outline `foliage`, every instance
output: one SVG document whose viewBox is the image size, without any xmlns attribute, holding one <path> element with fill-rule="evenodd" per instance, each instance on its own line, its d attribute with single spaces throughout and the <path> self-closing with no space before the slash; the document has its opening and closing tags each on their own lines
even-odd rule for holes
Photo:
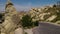
<svg viewBox="0 0 60 34">
<path fill-rule="evenodd" d="M 28 27 L 32 25 L 30 16 L 29 15 L 25 15 L 24 17 L 23 15 L 21 22 L 22 20 L 22 26 L 25 27 L 23 28 Z"/>
<path fill-rule="evenodd" d="M 55 3 L 53 6 L 54 7 L 56 7 Z"/>
<path fill-rule="evenodd" d="M 0 14 L 0 19 L 2 19 L 2 14 Z"/>
<path fill-rule="evenodd" d="M 38 21 L 36 21 L 31 23 L 33 23 L 32 27 L 33 25 L 33 27 L 38 26 Z"/>
<path fill-rule="evenodd" d="M 4 14 L 2 13 L 0 13 L 0 20 L 1 22 L 0 23 L 4 22 L 4 16 L 3 18 Z"/>
<path fill-rule="evenodd" d="M 21 22 L 22 20 L 22 24 L 23 28 L 31 28 L 35 26 L 38 26 L 38 21 L 34 22 L 33 22 L 31 17 L 29 15 L 25 15 L 24 17 L 23 15 Z"/>
<path fill-rule="evenodd" d="M 26 31 L 25 34 L 28 34 Z"/>
</svg>

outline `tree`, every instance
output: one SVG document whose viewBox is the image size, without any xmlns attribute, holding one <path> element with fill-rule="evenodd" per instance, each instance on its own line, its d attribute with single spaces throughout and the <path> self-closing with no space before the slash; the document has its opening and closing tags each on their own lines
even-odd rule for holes
<svg viewBox="0 0 60 34">
<path fill-rule="evenodd" d="M 22 20 L 22 25 L 25 29 L 25 27 L 30 28 L 28 27 L 32 26 L 32 20 L 30 16 L 29 15 L 25 15 L 24 17 L 23 15 L 21 22 Z"/>
<path fill-rule="evenodd" d="M 33 22 L 31 16 L 27 15 L 25 15 L 24 17 L 23 15 L 21 22 L 22 20 L 22 24 L 23 28 L 31 28 L 37 26 L 38 26 L 38 21 Z"/>
</svg>

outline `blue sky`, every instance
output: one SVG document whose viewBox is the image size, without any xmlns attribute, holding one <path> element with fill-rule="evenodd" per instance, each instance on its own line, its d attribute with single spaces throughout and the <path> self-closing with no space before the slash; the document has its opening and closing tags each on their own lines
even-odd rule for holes
<svg viewBox="0 0 60 34">
<path fill-rule="evenodd" d="M 11 1 L 14 5 L 15 7 L 18 11 L 23 10 L 27 10 L 33 7 L 42 7 L 43 6 L 55 4 L 57 1 L 60 1 L 58 0 L 11 0 Z M 0 0 L 0 11 L 4 10 L 6 2 L 8 1 L 6 0 Z"/>
</svg>

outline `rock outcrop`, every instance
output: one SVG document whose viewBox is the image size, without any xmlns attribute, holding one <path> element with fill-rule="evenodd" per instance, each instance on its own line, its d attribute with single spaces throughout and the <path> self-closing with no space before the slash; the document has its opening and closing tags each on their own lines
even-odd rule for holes
<svg viewBox="0 0 60 34">
<path fill-rule="evenodd" d="M 17 25 L 20 21 L 19 16 L 14 6 L 11 2 L 11 1 L 8 0 L 6 5 L 5 8 L 5 17 L 4 15 L 5 18 L 4 23 L 3 21 L 2 26 L 5 28 L 3 29 L 2 27 L 1 32 L 1 34 L 3 33 L 6 34 L 10 34 L 11 31 L 12 33 L 15 29 L 16 27 L 17 29 Z"/>
</svg>

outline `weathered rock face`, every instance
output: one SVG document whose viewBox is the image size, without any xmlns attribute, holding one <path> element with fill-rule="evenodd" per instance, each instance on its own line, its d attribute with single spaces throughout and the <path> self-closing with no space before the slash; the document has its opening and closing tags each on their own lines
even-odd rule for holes
<svg viewBox="0 0 60 34">
<path fill-rule="evenodd" d="M 40 24 L 39 22 L 39 27 L 38 27 L 34 29 L 33 28 L 33 33 L 36 34 L 60 34 L 60 26 L 48 23 L 45 23 L 41 22 Z"/>
<path fill-rule="evenodd" d="M 16 34 L 23 34 L 23 29 L 22 28 L 18 28 L 13 32 Z"/>
<path fill-rule="evenodd" d="M 38 8 L 34 8 L 29 11 L 30 15 L 32 19 L 32 21 L 43 21 L 48 22 L 52 22 L 57 24 L 60 23 L 60 7 L 59 9 L 56 5 L 56 7 L 50 6 L 45 6 L 47 7 Z"/>
<path fill-rule="evenodd" d="M 4 32 L 5 34 L 9 34 L 12 30 L 13 32 L 17 26 L 17 25 L 19 22 L 19 16 L 16 11 L 16 10 L 13 5 L 10 1 L 8 1 L 5 8 L 5 20 L 2 24 L 4 28 L 4 30 L 2 27 L 1 31 L 2 29 L 1 33 Z"/>
</svg>

